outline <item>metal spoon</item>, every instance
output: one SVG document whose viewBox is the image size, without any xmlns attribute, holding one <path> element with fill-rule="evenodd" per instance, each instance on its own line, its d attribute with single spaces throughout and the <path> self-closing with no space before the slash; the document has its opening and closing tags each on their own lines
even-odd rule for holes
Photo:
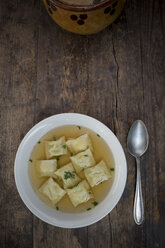
<svg viewBox="0 0 165 248">
<path fill-rule="evenodd" d="M 140 166 L 140 158 L 146 151 L 148 147 L 149 142 L 149 138 L 146 126 L 145 125 L 141 120 L 138 120 L 134 122 L 129 131 L 127 139 L 127 146 L 129 153 L 135 157 L 136 158 L 137 168 L 136 190 L 135 192 L 134 207 L 133 214 L 135 222 L 138 225 L 142 224 L 142 223 L 144 219 L 144 211 L 142 193 L 141 183 Z"/>
</svg>

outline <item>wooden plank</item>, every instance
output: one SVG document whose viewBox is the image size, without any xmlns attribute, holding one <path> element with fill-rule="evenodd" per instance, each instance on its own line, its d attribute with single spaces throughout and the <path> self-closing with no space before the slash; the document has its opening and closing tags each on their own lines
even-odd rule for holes
<svg viewBox="0 0 165 248">
<path fill-rule="evenodd" d="M 0 185 L 0 200 L 1 204 L 0 217 L 0 247 L 32 247 L 33 243 L 32 222 L 32 215 L 30 212 L 24 205 L 20 198 L 16 189 L 14 178 L 14 162 L 16 151 L 21 140 L 26 133 L 34 124 L 34 117 L 36 82 L 36 40 L 35 36 L 37 31 L 36 26 L 33 22 L 36 22 L 35 14 L 32 8 L 32 2 L 23 3 L 23 2 L 18 5 L 17 1 L 9 1 L 1 3 L 0 12 L 1 10 L 0 27 L 1 32 L 0 39 L 0 86 L 1 90 L 0 97 L 0 104 L 1 108 L 0 113 L 0 119 L 1 127 L 0 131 L 1 143 L 1 162 Z"/>
<path fill-rule="evenodd" d="M 116 133 L 127 155 L 128 169 L 128 175 L 126 187 L 122 198 L 115 209 L 110 213 L 111 218 L 112 236 L 112 247 L 144 247 L 144 238 L 145 232 L 143 228 L 139 228 L 134 222 L 132 214 L 135 184 L 135 162 L 133 158 L 128 155 L 126 144 L 128 130 L 135 119 L 144 119 L 141 115 L 143 111 L 143 94 L 141 78 L 141 65 L 140 54 L 139 33 L 134 30 L 138 25 L 138 15 L 136 3 L 137 2 L 133 1 L 134 8 L 129 10 L 129 4 L 126 7 L 122 17 L 123 21 L 118 23 L 117 25 L 113 24 L 112 29 L 112 33 L 113 53 L 116 64 L 116 82 L 113 83 L 116 84 L 116 101 L 115 124 Z M 127 18 L 127 11 L 129 11 L 129 14 Z"/>
<path fill-rule="evenodd" d="M 162 12 L 165 7 L 161 2 L 149 1 L 146 4 L 146 9 L 150 6 L 150 10 L 148 14 L 149 17 L 146 21 L 146 25 L 141 28 L 141 48 L 143 60 L 142 63 L 143 72 L 144 102 L 145 107 L 144 116 L 148 125 L 150 136 L 150 144 L 148 156 L 149 164 L 147 160 L 147 155 L 144 159 L 144 163 L 146 166 L 145 176 L 146 180 L 145 190 L 146 216 L 147 220 L 146 225 L 146 247 L 163 247 L 165 244 L 165 240 L 163 232 L 163 223 L 165 223 L 165 218 L 164 209 L 165 203 L 163 193 L 165 190 L 165 186 L 163 177 L 165 173 L 164 163 L 165 159 L 164 151 L 165 147 L 165 143 L 163 138 L 165 130 L 165 101 L 164 72 L 164 56 L 165 52 L 164 45 L 164 28 Z M 143 22 L 142 16 L 139 23 Z"/>
</svg>

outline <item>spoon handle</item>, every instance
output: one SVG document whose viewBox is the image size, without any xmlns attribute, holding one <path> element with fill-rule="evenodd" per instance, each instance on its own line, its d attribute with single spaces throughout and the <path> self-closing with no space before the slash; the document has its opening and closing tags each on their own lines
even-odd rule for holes
<svg viewBox="0 0 165 248">
<path fill-rule="evenodd" d="M 144 219 L 144 210 L 143 201 L 142 192 L 141 183 L 140 166 L 140 158 L 136 158 L 137 168 L 137 172 L 136 189 L 134 203 L 134 208 L 133 212 L 135 223 L 138 225 L 142 224 L 142 223 Z"/>
</svg>

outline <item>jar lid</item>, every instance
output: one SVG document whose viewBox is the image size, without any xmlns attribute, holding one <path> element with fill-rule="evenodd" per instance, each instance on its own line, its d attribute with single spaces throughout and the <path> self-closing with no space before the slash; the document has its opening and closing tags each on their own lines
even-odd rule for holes
<svg viewBox="0 0 165 248">
<path fill-rule="evenodd" d="M 61 0 L 59 1 L 65 4 L 77 6 L 89 6 L 100 3 L 106 1 L 104 0 Z"/>
<path fill-rule="evenodd" d="M 95 5 L 99 5 L 103 3 L 111 2 L 114 0 L 47 0 L 53 3 L 58 6 L 60 3 L 66 5 L 74 7 L 78 7 L 79 6 L 84 7 L 88 7 L 88 6 L 90 7 Z"/>
</svg>

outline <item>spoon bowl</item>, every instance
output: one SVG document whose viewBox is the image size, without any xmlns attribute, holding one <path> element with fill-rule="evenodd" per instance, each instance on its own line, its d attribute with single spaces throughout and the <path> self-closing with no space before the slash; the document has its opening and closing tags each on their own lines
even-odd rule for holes
<svg viewBox="0 0 165 248">
<path fill-rule="evenodd" d="M 139 157 L 143 155 L 146 151 L 148 147 L 149 142 L 149 138 L 147 129 L 145 125 L 141 120 L 138 120 L 134 122 L 130 129 L 127 140 L 127 144 L 128 150 L 131 155 L 135 157 Z"/>
</svg>

